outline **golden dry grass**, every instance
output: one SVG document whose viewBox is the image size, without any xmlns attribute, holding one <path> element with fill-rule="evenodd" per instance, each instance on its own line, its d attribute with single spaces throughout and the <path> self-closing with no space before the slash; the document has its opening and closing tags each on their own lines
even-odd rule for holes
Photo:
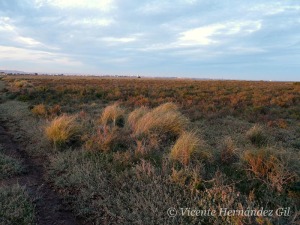
<svg viewBox="0 0 300 225">
<path fill-rule="evenodd" d="M 125 111 L 116 103 L 115 104 L 107 106 L 104 110 L 101 116 L 100 121 L 103 125 L 106 125 L 111 124 L 114 126 L 118 125 L 119 122 L 123 119 L 124 119 L 124 115 Z"/>
<path fill-rule="evenodd" d="M 31 111 L 34 115 L 39 116 L 46 117 L 47 113 L 47 109 L 45 105 L 43 104 L 39 104 L 35 106 L 34 106 Z"/>
<path fill-rule="evenodd" d="M 147 113 L 138 120 L 136 122 L 134 129 L 134 134 L 138 136 L 138 135 L 149 134 L 153 132 L 157 134 L 163 134 L 168 133 L 178 135 L 184 131 L 188 123 L 188 119 L 177 110 L 177 106 L 172 103 L 165 103 L 155 108 Z"/>
<path fill-rule="evenodd" d="M 76 116 L 63 115 L 53 119 L 49 125 L 45 128 L 46 137 L 56 146 L 65 144 L 70 141 L 78 134 L 79 128 L 79 127 L 76 121 Z"/>
<path fill-rule="evenodd" d="M 129 126 L 133 129 L 135 128 L 138 120 L 150 111 L 149 110 L 147 107 L 143 106 L 141 107 L 140 107 L 131 112 L 128 116 L 127 122 Z"/>
<path fill-rule="evenodd" d="M 192 156 L 197 150 L 200 145 L 200 140 L 194 132 L 185 132 L 181 134 L 181 135 L 178 139 L 175 144 L 172 148 L 170 154 L 171 159 L 176 160 L 180 162 L 184 165 L 188 165 Z"/>
</svg>

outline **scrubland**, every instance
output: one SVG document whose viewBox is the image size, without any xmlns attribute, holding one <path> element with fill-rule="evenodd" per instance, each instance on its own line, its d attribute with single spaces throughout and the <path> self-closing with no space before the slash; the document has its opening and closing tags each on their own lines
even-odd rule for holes
<svg viewBox="0 0 300 225">
<path fill-rule="evenodd" d="M 22 128 L 20 141 L 25 145 L 30 155 L 41 155 L 45 157 L 46 179 L 63 198 L 75 215 L 87 224 L 281 224 L 299 224 L 300 220 L 299 208 L 300 204 L 300 85 L 296 82 L 232 81 L 208 81 L 165 79 L 155 79 L 47 76 L 6 76 L 1 80 L 6 86 L 2 91 L 1 110 L 8 119 L 13 120 Z M 166 213 L 170 207 L 177 209 L 186 208 L 219 211 L 222 207 L 235 210 L 260 209 L 274 210 L 290 206 L 291 214 L 286 216 L 205 216 L 195 217 L 186 215 L 171 217 Z M 17 174 L 19 168 L 15 166 L 7 168 Z M 0 164 L 11 162 L 10 158 L 2 158 Z M 23 109 L 18 113 L 14 112 L 16 104 Z M 7 176 L 2 171 L 0 177 Z"/>
</svg>

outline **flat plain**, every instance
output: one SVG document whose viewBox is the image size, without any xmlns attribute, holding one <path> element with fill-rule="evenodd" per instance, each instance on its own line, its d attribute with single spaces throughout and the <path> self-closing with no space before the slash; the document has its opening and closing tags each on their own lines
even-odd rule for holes
<svg viewBox="0 0 300 225">
<path fill-rule="evenodd" d="M 300 224 L 300 186 L 300 82 L 233 81 L 174 79 L 62 76 L 40 76 L 14 75 L 1 77 L 0 84 L 1 97 L 0 104 L 0 187 L 1 191 L 0 224 L 260 224 Z M 224 208 L 239 211 L 266 209 L 273 212 L 272 216 L 219 215 L 220 210 Z M 217 214 L 206 216 L 192 216 L 187 212 L 181 215 L 181 209 L 216 210 Z M 170 208 L 177 212 L 176 216 L 168 214 Z"/>
</svg>

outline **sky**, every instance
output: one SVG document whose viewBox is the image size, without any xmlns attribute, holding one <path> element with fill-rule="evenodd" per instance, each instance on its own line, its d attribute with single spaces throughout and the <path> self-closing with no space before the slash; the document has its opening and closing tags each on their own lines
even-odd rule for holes
<svg viewBox="0 0 300 225">
<path fill-rule="evenodd" d="M 185 77 L 221 79 L 266 80 L 283 80 L 300 81 L 300 1 L 296 0 L 250 0 L 132 0 L 0 0 L 0 69 L 11 70 L 19 70 L 28 72 L 67 73 L 105 75 L 128 75 Z"/>
</svg>

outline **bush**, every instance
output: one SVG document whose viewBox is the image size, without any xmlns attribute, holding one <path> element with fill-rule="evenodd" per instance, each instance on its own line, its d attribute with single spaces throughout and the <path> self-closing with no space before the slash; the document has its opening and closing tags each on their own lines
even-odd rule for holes
<svg viewBox="0 0 300 225">
<path fill-rule="evenodd" d="M 173 159 L 176 160 L 180 162 L 184 165 L 188 165 L 192 156 L 197 150 L 200 144 L 200 140 L 199 139 L 196 135 L 197 134 L 189 132 L 185 132 L 181 134 L 181 135 L 178 139 L 173 147 L 172 147 L 170 155 L 172 160 Z"/>
<path fill-rule="evenodd" d="M 53 119 L 49 125 L 45 128 L 45 132 L 48 139 L 56 146 L 58 146 L 66 144 L 71 141 L 75 139 L 79 132 L 79 127 L 76 121 L 76 117 L 74 116 L 63 115 Z"/>
<path fill-rule="evenodd" d="M 2 179 L 10 177 L 21 174 L 24 170 L 23 166 L 21 165 L 19 161 L 13 158 L 0 153 L 0 179 Z"/>
<path fill-rule="evenodd" d="M 0 189 L 0 224 L 16 224 L 20 225 L 24 224 L 28 225 L 32 225 L 36 224 L 35 221 L 35 212 L 33 204 L 30 200 L 27 192 L 24 187 L 20 186 L 18 185 L 6 186 L 1 186 Z"/>
<path fill-rule="evenodd" d="M 246 164 L 246 171 L 248 171 L 250 175 L 276 190 L 280 192 L 283 191 L 285 186 L 289 183 L 293 182 L 296 177 L 296 173 L 293 173 L 288 170 L 285 162 L 281 158 L 276 155 L 276 150 L 272 149 L 260 149 L 253 151 L 246 151 L 243 156 L 243 159 Z"/>
<path fill-rule="evenodd" d="M 102 125 L 107 125 L 111 124 L 114 126 L 121 126 L 121 128 L 124 124 L 124 112 L 125 112 L 116 102 L 115 104 L 107 106 L 104 110 L 101 116 L 100 121 Z"/>
</svg>

